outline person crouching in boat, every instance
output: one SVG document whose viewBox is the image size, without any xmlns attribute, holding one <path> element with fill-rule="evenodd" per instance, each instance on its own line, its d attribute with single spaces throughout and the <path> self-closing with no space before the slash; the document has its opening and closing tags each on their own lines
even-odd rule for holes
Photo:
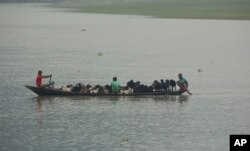
<svg viewBox="0 0 250 151">
<path fill-rule="evenodd" d="M 114 94 L 118 94 L 120 88 L 119 83 L 117 80 L 117 77 L 113 77 L 113 81 L 111 83 L 111 87 L 113 95 Z"/>
<path fill-rule="evenodd" d="M 183 77 L 181 73 L 178 74 L 179 81 L 178 79 L 177 84 L 180 88 L 180 91 L 186 91 L 188 88 L 188 84 L 187 80 Z"/>
<path fill-rule="evenodd" d="M 36 86 L 39 87 L 50 87 L 51 84 L 42 84 L 42 79 L 45 78 L 49 78 L 53 76 L 51 75 L 42 75 L 42 71 L 38 71 L 38 73 L 36 79 Z"/>
</svg>

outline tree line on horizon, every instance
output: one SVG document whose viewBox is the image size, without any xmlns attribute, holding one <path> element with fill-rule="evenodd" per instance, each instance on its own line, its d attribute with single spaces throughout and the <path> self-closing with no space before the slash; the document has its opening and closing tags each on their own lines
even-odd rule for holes
<svg viewBox="0 0 250 151">
<path fill-rule="evenodd" d="M 64 1 L 65 0 L 0 0 L 0 3 L 52 3 Z"/>
</svg>

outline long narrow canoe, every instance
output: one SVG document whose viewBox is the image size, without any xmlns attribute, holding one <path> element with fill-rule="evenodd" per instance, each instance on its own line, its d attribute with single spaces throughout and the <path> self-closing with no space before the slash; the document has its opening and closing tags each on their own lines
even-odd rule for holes
<svg viewBox="0 0 250 151">
<path fill-rule="evenodd" d="M 63 91 L 60 89 L 56 89 L 42 88 L 31 86 L 30 86 L 24 85 L 33 92 L 40 96 L 139 96 L 156 95 L 180 95 L 187 91 L 167 91 L 159 92 L 141 93 L 123 94 L 88 94 L 76 92 L 69 92 Z"/>
</svg>

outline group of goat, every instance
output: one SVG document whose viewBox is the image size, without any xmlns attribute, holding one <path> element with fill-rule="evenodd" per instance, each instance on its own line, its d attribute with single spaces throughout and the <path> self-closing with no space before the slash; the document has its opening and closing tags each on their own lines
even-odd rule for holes
<svg viewBox="0 0 250 151">
<path fill-rule="evenodd" d="M 140 84 L 142 83 L 139 81 L 135 82 L 132 80 L 128 81 L 126 86 L 121 86 L 120 89 L 120 94 L 124 94 L 141 93 L 146 93 L 164 91 L 176 91 L 176 81 L 171 79 L 172 80 L 165 80 L 165 82 L 162 78 L 160 81 L 156 80 L 151 84 L 153 85 L 148 86 L 144 84 Z M 60 89 L 63 91 L 72 92 L 77 92 L 87 94 L 112 94 L 112 90 L 111 85 L 104 85 L 106 86 L 97 85 L 93 87 L 90 84 L 86 85 L 79 83 L 75 85 L 70 85 L 64 86 Z"/>
</svg>

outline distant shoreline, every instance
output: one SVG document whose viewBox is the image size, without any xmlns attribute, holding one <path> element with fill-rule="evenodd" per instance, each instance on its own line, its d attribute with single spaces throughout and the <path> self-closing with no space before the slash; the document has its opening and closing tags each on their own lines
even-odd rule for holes
<svg viewBox="0 0 250 151">
<path fill-rule="evenodd" d="M 234 20 L 250 20 L 250 1 L 246 0 L 219 0 L 221 1 L 212 0 L 208 2 L 204 0 L 191 0 L 187 1 L 177 0 L 147 0 L 146 2 L 142 0 L 127 1 L 121 0 L 106 0 L 98 1 L 84 0 L 72 1 L 68 0 L 63 2 L 52 4 L 51 7 L 56 8 L 65 8 L 75 12 L 93 13 L 108 14 L 136 15 L 149 16 L 159 18 L 171 18 L 194 19 L 211 19 Z"/>
</svg>

